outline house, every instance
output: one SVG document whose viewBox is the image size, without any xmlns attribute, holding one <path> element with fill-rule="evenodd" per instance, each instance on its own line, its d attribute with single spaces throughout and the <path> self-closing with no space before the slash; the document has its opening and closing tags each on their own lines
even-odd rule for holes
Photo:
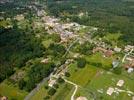
<svg viewBox="0 0 134 100">
<path fill-rule="evenodd" d="M 124 83 L 124 80 L 119 80 L 116 85 L 120 87 L 122 87 Z"/>
<path fill-rule="evenodd" d="M 134 59 L 134 58 L 130 57 L 126 57 L 126 60 L 131 61 Z"/>
<path fill-rule="evenodd" d="M 134 68 L 130 68 L 132 67 L 128 68 L 127 72 L 130 73 L 134 71 Z"/>
<path fill-rule="evenodd" d="M 93 49 L 93 53 L 100 51 L 103 53 L 104 53 L 104 57 L 111 57 L 113 55 L 113 51 L 112 50 L 108 50 L 101 47 L 96 47 L 98 48 Z"/>
<path fill-rule="evenodd" d="M 110 87 L 109 87 L 106 93 L 111 96 L 114 91 L 114 88 Z"/>
<path fill-rule="evenodd" d="M 47 58 L 42 60 L 41 59 L 41 63 L 45 63 L 45 64 L 49 62 L 49 59 Z"/>
<path fill-rule="evenodd" d="M 127 52 L 134 48 L 134 46 L 129 45 L 125 46 L 125 47 L 124 51 Z"/>
<path fill-rule="evenodd" d="M 51 87 L 53 87 L 54 84 L 56 84 L 56 80 L 54 79 L 50 79 L 48 82 L 48 86 Z"/>
<path fill-rule="evenodd" d="M 117 45 L 114 49 L 114 51 L 118 53 L 119 52 L 121 51 L 121 48 L 118 48 Z"/>
<path fill-rule="evenodd" d="M 115 68 L 119 65 L 119 61 L 118 60 L 114 60 L 112 63 L 113 68 Z"/>
<path fill-rule="evenodd" d="M 77 97 L 76 100 L 89 100 L 85 97 L 79 96 L 81 97 Z"/>
<path fill-rule="evenodd" d="M 134 100 L 134 96 L 133 95 L 132 100 Z"/>
<path fill-rule="evenodd" d="M 5 96 L 1 97 L 0 96 L 0 100 L 7 100 L 9 99 Z"/>
<path fill-rule="evenodd" d="M 17 21 L 21 21 L 24 20 L 24 15 L 22 14 L 15 16 L 14 20 L 15 18 Z"/>
<path fill-rule="evenodd" d="M 130 73 L 134 71 L 134 59 L 130 60 L 129 61 L 129 62 L 125 64 L 124 63 L 124 67 L 128 72 L 129 73 Z"/>
<path fill-rule="evenodd" d="M 104 53 L 105 57 L 111 57 L 113 55 L 113 51 L 112 50 L 108 50 Z"/>
</svg>

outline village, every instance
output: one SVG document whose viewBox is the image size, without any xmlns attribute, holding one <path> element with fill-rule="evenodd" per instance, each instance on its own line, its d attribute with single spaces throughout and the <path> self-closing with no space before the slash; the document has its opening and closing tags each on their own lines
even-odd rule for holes
<svg viewBox="0 0 134 100">
<path fill-rule="evenodd" d="M 49 16 L 44 10 L 40 10 L 38 9 L 34 6 L 29 6 L 29 8 L 34 8 L 37 12 L 37 19 L 33 22 L 32 27 L 34 29 L 42 28 L 46 30 L 48 34 L 57 34 L 59 35 L 61 40 L 58 44 L 60 44 L 66 47 L 66 51 L 64 55 L 62 55 L 63 58 L 66 57 L 65 62 L 59 65 L 61 66 L 54 68 L 53 72 L 46 78 L 46 77 L 39 83 L 38 83 L 34 89 L 25 96 L 24 100 L 36 100 L 39 96 L 42 100 L 44 96 L 49 99 L 44 99 L 45 100 L 51 100 L 57 96 L 62 94 L 62 92 L 66 92 L 66 86 L 69 85 L 69 89 L 68 94 L 63 94 L 67 99 L 64 100 L 89 100 L 89 98 L 93 98 L 93 100 L 99 96 L 98 98 L 100 98 L 110 100 L 116 99 L 119 100 L 119 95 L 122 95 L 131 99 L 129 100 L 134 100 L 134 92 L 131 87 L 133 87 L 133 83 L 131 83 L 133 79 L 130 78 L 126 79 L 126 75 L 128 77 L 132 75 L 133 77 L 134 73 L 134 46 L 132 45 L 125 45 L 124 47 L 120 47 L 116 45 L 114 47 L 108 44 L 103 41 L 103 38 L 98 37 L 100 38 L 93 39 L 91 38 L 91 34 L 97 31 L 99 29 L 95 27 L 90 27 L 83 25 L 81 25 L 75 22 L 70 22 L 66 23 L 61 21 L 60 18 L 56 18 L 53 16 Z M 87 51 L 91 51 L 91 54 L 82 54 L 78 51 L 79 52 L 74 52 L 77 51 L 77 44 L 81 49 L 84 43 L 88 43 L 94 45 L 94 46 L 91 50 L 87 50 Z M 25 27 L 22 27 L 22 24 L 28 22 L 25 18 L 25 14 L 19 14 L 14 17 L 14 19 L 18 21 L 18 26 L 20 29 Z M 87 61 L 86 62 L 85 66 L 82 68 L 78 68 L 78 64 L 77 59 L 79 58 L 83 58 Z M 40 63 L 45 65 L 49 63 L 51 60 L 51 56 L 47 56 L 49 57 L 41 57 L 40 62 Z M 12 27 L 10 18 L 5 19 L 9 22 L 5 27 L 7 29 Z M 51 96 L 49 95 L 48 97 L 47 89 L 54 89 L 55 91 Z M 90 28 L 87 32 L 82 32 L 82 35 L 80 34 L 81 30 L 85 30 L 87 29 Z M 3 96 L 0 100 L 7 100 L 6 96 Z M 39 38 L 41 37 L 41 34 L 36 34 L 36 37 Z M 97 85 L 99 84 L 97 83 L 101 81 L 102 78 L 103 80 L 101 85 Z M 16 79 L 17 77 L 16 76 L 12 76 L 12 78 Z M 63 84 L 59 82 L 59 80 L 64 82 L 63 83 Z M 84 15 L 81 12 L 80 16 Z M 94 86 L 98 87 L 92 89 L 92 87 L 96 87 Z M 103 81 L 107 80 L 108 81 L 104 82 Z M 130 88 L 129 86 L 128 84 L 130 84 Z M 72 49 L 75 48 L 75 50 Z M 5 1 L 0 1 L 3 2 Z"/>
<path fill-rule="evenodd" d="M 132 73 L 134 70 L 134 57 L 133 52 L 134 46 L 128 45 L 123 48 L 118 48 L 120 47 L 115 46 L 115 48 L 112 48 L 104 42 L 101 41 L 101 39 L 99 40 L 91 40 L 89 41 L 97 46 L 92 50 L 93 54 L 95 54 L 97 52 L 101 52 L 103 57 L 106 58 L 108 58 L 112 56 L 117 53 L 123 53 L 124 55 L 122 59 L 119 55 L 117 58 L 113 58 L 112 61 L 112 67 L 113 69 L 120 66 L 118 65 L 122 64 L 123 69 L 125 69 L 128 73 Z M 80 43 L 83 42 L 83 39 L 76 34 L 80 29 L 81 27 L 81 25 L 77 24 L 78 23 L 73 23 L 61 24 L 59 23 L 59 19 L 53 18 L 55 17 L 53 17 L 47 16 L 43 17 L 43 21 L 47 23 L 45 25 L 47 26 L 46 29 L 50 34 L 55 33 L 56 33 L 60 34 L 62 42 L 61 43 L 67 42 L 68 39 L 75 38 L 80 38 L 81 41 L 79 41 Z M 69 59 L 64 63 L 66 64 L 62 65 L 59 69 L 58 68 L 54 74 L 51 74 L 49 79 L 48 84 L 49 87 L 53 87 L 56 83 L 58 78 L 61 77 L 67 81 L 65 78 L 65 74 L 68 70 L 68 64 L 69 66 L 70 62 L 73 62 L 73 59 Z M 118 92 L 124 92 L 128 93 L 129 96 L 134 95 L 134 93 L 131 91 L 122 90 L 118 88 L 114 87 L 116 88 L 109 87 L 106 93 L 111 96 L 114 92 L 118 94 L 120 93 Z M 121 79 L 117 82 L 117 86 L 120 87 L 121 87 L 125 84 L 124 80 L 121 80 Z M 76 99 L 77 100 L 87 100 L 86 97 L 81 97 L 81 96 Z M 74 97 L 71 97 L 71 100 L 74 100 Z M 76 30 L 70 31 L 68 31 L 73 29 L 77 29 Z M 101 89 L 100 91 L 99 89 L 98 92 L 102 93 Z M 76 92 L 77 91 L 74 91 L 74 96 Z M 83 26 L 82 27 L 86 27 L 87 26 Z M 89 40 L 89 39 L 90 38 L 86 39 Z M 134 99 L 134 96 L 133 98 L 132 100 Z M 76 33 L 74 33 L 75 31 Z"/>
</svg>

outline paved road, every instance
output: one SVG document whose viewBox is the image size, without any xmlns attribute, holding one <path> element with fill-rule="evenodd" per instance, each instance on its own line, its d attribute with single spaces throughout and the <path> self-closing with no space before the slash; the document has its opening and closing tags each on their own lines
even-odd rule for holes
<svg viewBox="0 0 134 100">
<path fill-rule="evenodd" d="M 75 86 L 75 89 L 71 97 L 71 100 L 74 100 L 74 97 L 77 91 L 78 87 L 78 85 L 72 82 L 65 79 L 64 78 L 65 82 L 66 82 L 70 84 Z"/>
<path fill-rule="evenodd" d="M 65 57 L 73 45 L 77 42 L 78 42 L 79 38 L 77 38 L 74 42 L 70 44 L 70 45 L 67 49 L 64 55 Z"/>
<path fill-rule="evenodd" d="M 48 80 L 50 76 L 46 77 L 36 86 L 37 87 L 33 89 L 24 99 L 25 100 L 30 100 L 30 99 L 34 94 L 35 96 L 36 91 L 37 93 L 43 84 L 44 86 L 44 83 Z M 50 73 L 50 75 L 51 75 L 51 74 Z"/>
</svg>

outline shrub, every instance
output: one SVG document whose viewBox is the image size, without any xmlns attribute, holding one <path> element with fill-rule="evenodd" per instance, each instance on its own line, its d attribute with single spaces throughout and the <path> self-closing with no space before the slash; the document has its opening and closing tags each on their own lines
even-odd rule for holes
<svg viewBox="0 0 134 100">
<path fill-rule="evenodd" d="M 48 85 L 45 85 L 45 89 L 48 89 L 49 88 Z"/>
<path fill-rule="evenodd" d="M 63 78 L 62 80 L 61 76 L 59 79 L 58 77 L 58 82 L 60 83 L 64 83 L 65 82 Z"/>
<path fill-rule="evenodd" d="M 84 68 L 86 64 L 86 60 L 84 58 L 81 58 L 77 59 L 77 66 L 80 68 Z"/>
<path fill-rule="evenodd" d="M 52 96 L 56 93 L 56 89 L 52 88 L 48 91 L 48 93 L 51 97 Z"/>
<path fill-rule="evenodd" d="M 45 98 L 44 96 L 44 100 L 46 100 L 50 99 L 50 96 L 46 96 Z"/>
<path fill-rule="evenodd" d="M 59 88 L 59 85 L 58 84 L 54 84 L 54 88 L 57 88 L 55 89 Z"/>
<path fill-rule="evenodd" d="M 65 75 L 66 77 L 70 77 L 70 73 L 68 72 L 66 72 Z"/>
<path fill-rule="evenodd" d="M 22 78 L 18 83 L 20 89 L 23 89 L 25 87 L 26 83 Z"/>
</svg>

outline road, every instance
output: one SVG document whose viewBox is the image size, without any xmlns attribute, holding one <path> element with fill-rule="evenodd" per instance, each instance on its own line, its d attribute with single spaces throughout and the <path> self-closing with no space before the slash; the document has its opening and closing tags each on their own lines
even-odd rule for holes
<svg viewBox="0 0 134 100">
<path fill-rule="evenodd" d="M 26 100 L 30 100 L 30 99 L 34 94 L 35 96 L 36 91 L 37 93 L 38 91 L 41 87 L 43 84 L 44 86 L 44 84 L 49 78 L 53 72 L 49 75 L 49 76 L 44 78 L 36 87 L 37 88 L 35 88 L 23 99 Z"/>
<path fill-rule="evenodd" d="M 74 100 L 74 97 L 77 91 L 78 87 L 78 85 L 72 82 L 65 79 L 64 78 L 65 82 L 66 82 L 70 84 L 75 86 L 75 89 L 71 97 L 71 100 Z"/>
<path fill-rule="evenodd" d="M 133 52 L 133 48 L 130 50 L 131 51 L 124 55 L 124 56 L 122 60 L 122 64 L 123 63 L 128 55 Z"/>
<path fill-rule="evenodd" d="M 64 55 L 65 56 L 66 56 L 72 46 L 77 42 L 78 42 L 79 38 L 77 38 L 74 42 L 70 44 L 70 45 L 67 49 Z"/>
</svg>

